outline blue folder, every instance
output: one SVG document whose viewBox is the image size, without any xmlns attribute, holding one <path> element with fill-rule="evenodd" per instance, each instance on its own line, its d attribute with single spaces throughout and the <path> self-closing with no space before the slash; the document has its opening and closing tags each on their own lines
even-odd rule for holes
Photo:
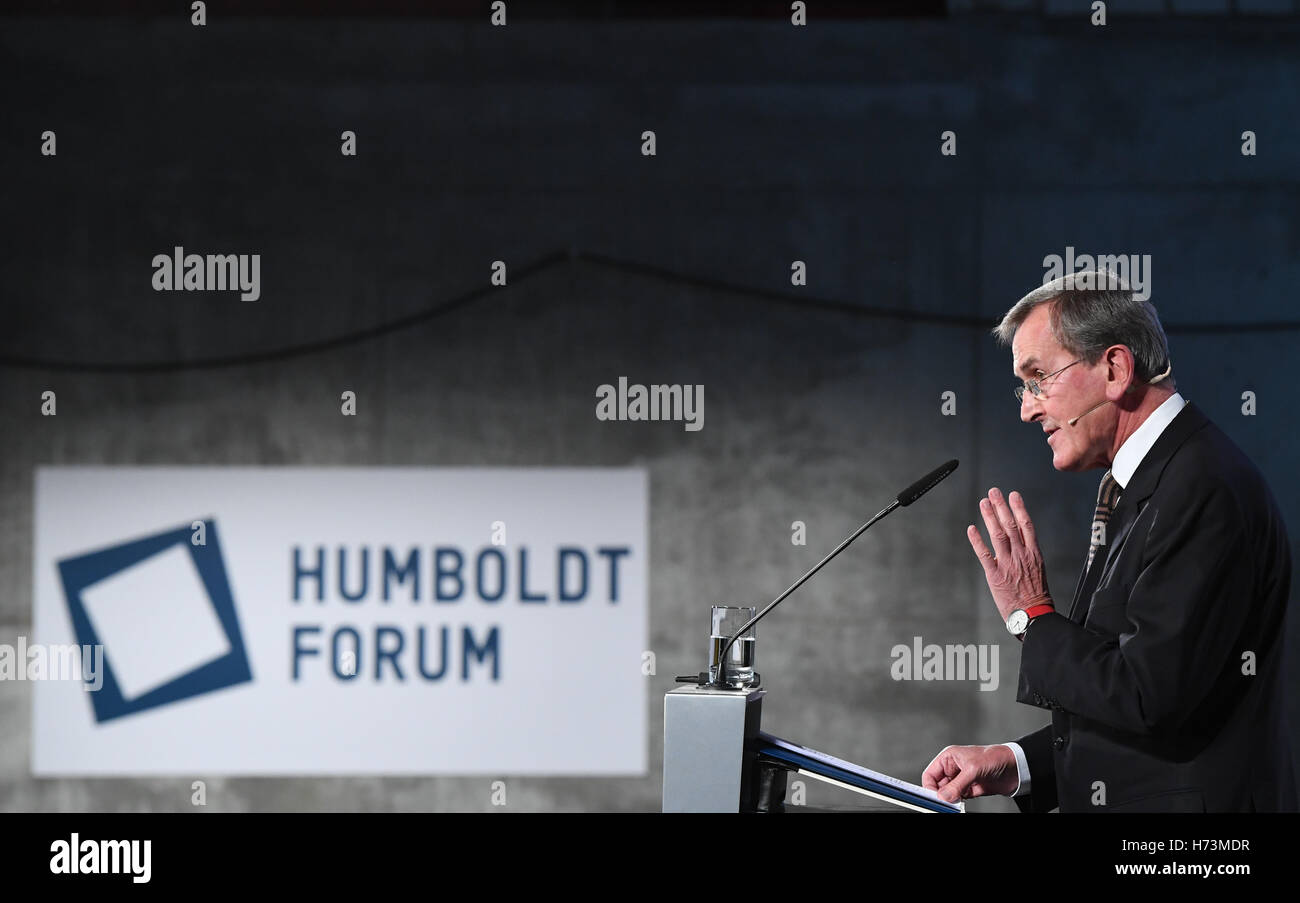
<svg viewBox="0 0 1300 903">
<path fill-rule="evenodd" d="M 754 743 L 754 750 L 762 757 L 874 793 L 892 800 L 938 813 L 964 813 L 964 805 L 950 803 L 938 798 L 936 794 L 919 786 L 853 764 L 760 731 Z"/>
</svg>

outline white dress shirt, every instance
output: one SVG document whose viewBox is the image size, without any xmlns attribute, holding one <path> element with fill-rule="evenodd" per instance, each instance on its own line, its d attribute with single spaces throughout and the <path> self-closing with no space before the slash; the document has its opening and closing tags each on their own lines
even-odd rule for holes
<svg viewBox="0 0 1300 903">
<path fill-rule="evenodd" d="M 1142 461 L 1163 432 L 1187 403 L 1179 393 L 1175 392 L 1153 412 L 1146 419 L 1120 447 L 1111 466 L 1111 474 L 1121 489 L 1126 487 Z M 1031 780 L 1026 757 L 1021 746 L 1013 741 L 1002 744 L 1011 749 L 1016 760 L 1019 782 L 1018 786 L 1012 797 L 1028 794 L 1031 789 Z"/>
</svg>

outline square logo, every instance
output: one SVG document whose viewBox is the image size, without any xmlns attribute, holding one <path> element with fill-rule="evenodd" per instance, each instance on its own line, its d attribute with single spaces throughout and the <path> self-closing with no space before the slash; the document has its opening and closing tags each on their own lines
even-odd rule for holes
<svg viewBox="0 0 1300 903">
<path fill-rule="evenodd" d="M 90 695 L 97 723 L 249 681 L 252 677 L 222 556 L 215 522 L 208 518 L 200 527 L 182 527 L 57 562 L 78 644 L 104 646 L 103 686 Z M 201 532 L 202 544 L 192 541 Z"/>
</svg>

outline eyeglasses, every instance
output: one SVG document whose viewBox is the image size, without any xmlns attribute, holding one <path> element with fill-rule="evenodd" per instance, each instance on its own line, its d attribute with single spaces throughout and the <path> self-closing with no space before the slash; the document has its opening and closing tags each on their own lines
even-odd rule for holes
<svg viewBox="0 0 1300 903">
<path fill-rule="evenodd" d="M 1015 387 L 1013 391 L 1018 402 L 1023 403 L 1023 397 L 1026 390 L 1036 397 L 1042 397 L 1042 384 L 1072 366 L 1082 361 L 1084 359 L 1077 359 L 1052 373 L 1040 377 L 1023 380 L 1023 385 Z"/>
</svg>

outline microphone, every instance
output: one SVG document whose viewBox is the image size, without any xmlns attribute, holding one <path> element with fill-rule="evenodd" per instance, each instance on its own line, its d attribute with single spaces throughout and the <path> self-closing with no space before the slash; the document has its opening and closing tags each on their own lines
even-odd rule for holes
<svg viewBox="0 0 1300 903">
<path fill-rule="evenodd" d="M 777 605 L 791 594 L 846 548 L 875 523 L 898 507 L 910 505 L 956 470 L 959 463 L 957 459 L 952 459 L 900 492 L 892 502 L 854 532 L 818 563 L 735 632 L 723 646 L 718 657 L 718 672 L 711 685 L 724 688 L 727 657 L 730 649 L 739 637 L 745 633 Z M 705 684 L 706 673 L 698 679 L 698 683 Z M 693 681 L 697 678 L 678 678 L 679 681 Z"/>
<path fill-rule="evenodd" d="M 1103 400 L 1086 411 L 1067 421 L 1068 425 L 1072 427 L 1083 417 L 1106 404 L 1113 403 L 1108 400 Z"/>
<path fill-rule="evenodd" d="M 957 469 L 959 463 L 957 459 L 952 459 L 934 470 L 899 493 L 897 497 L 898 504 L 905 507 L 910 505 Z"/>
<path fill-rule="evenodd" d="M 1072 427 L 1083 417 L 1102 406 L 1108 403 L 1113 403 L 1108 400 L 1103 400 L 1086 411 L 1067 421 L 1068 425 Z M 1167 378 L 1171 374 L 1172 365 L 1171 360 L 1166 367 L 1165 371 L 1151 379 L 1147 385 L 1153 385 Z"/>
</svg>

